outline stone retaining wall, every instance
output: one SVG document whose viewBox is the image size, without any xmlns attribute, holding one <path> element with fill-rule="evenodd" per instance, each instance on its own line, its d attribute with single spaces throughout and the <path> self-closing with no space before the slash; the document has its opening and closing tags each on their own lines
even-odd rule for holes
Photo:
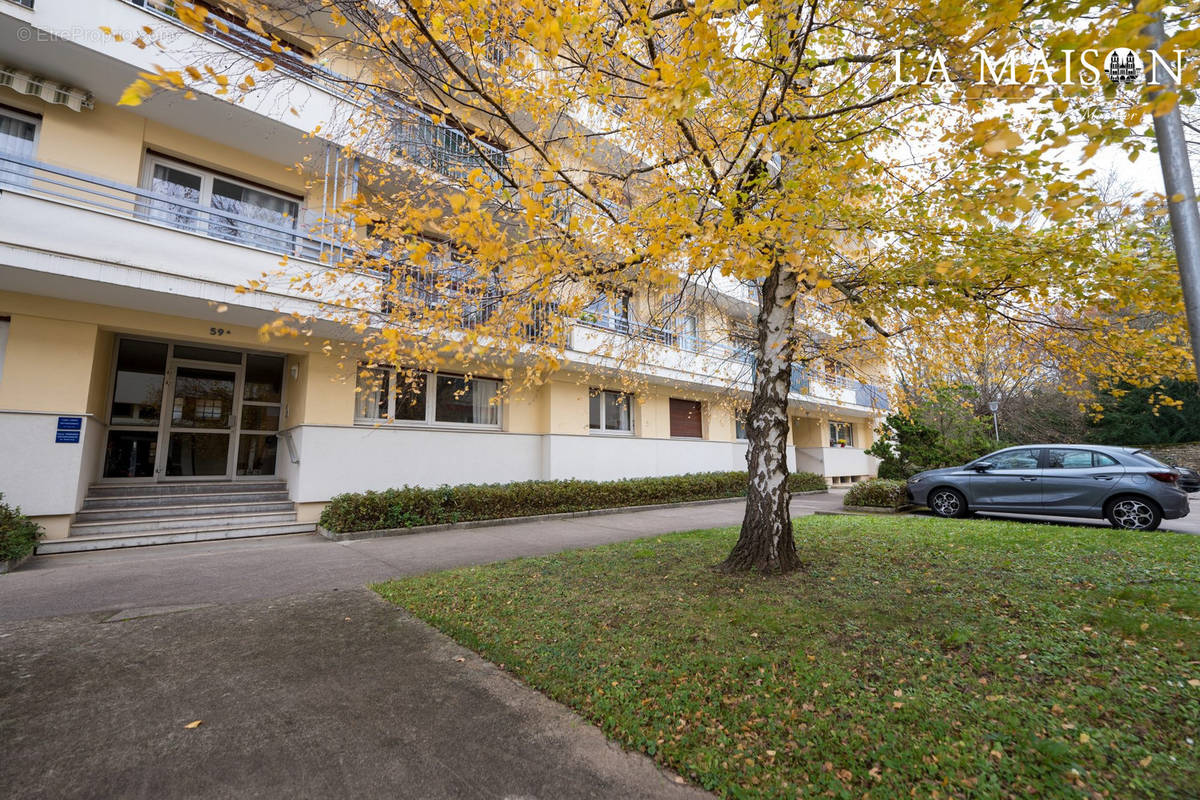
<svg viewBox="0 0 1200 800">
<path fill-rule="evenodd" d="M 1160 445 L 1147 445 L 1143 447 L 1161 461 L 1168 463 L 1200 470 L 1200 441 L 1190 443 L 1184 443 Z"/>
</svg>

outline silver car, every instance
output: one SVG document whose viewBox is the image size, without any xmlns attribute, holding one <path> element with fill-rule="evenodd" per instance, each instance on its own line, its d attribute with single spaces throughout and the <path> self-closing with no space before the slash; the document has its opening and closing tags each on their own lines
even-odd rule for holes
<svg viewBox="0 0 1200 800">
<path fill-rule="evenodd" d="M 1002 449 L 963 466 L 925 471 L 907 480 L 908 499 L 942 517 L 960 517 L 975 511 L 989 511 L 1107 519 L 1115 528 L 1150 531 L 1156 529 L 1162 520 L 1179 518 L 1189 514 L 1187 494 L 1179 486 L 1179 473 L 1140 449 L 1092 445 L 1032 445 Z"/>
</svg>

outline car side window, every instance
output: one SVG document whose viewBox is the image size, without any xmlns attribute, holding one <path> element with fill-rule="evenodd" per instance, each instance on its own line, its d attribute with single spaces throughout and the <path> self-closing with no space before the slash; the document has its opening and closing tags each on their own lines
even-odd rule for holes
<svg viewBox="0 0 1200 800">
<path fill-rule="evenodd" d="M 991 459 L 994 469 L 1035 469 L 1038 465 L 1038 451 L 1034 449 L 1021 449 L 1008 451 L 999 454 Z"/>
<path fill-rule="evenodd" d="M 1085 469 L 1093 467 L 1093 457 L 1102 455 L 1083 450 L 1051 448 L 1047 450 L 1047 460 L 1044 468 L 1051 469 Z"/>
<path fill-rule="evenodd" d="M 1093 452 L 1093 466 L 1098 467 L 1106 467 L 1117 466 L 1118 462 L 1112 457 L 1102 453 L 1097 452 Z"/>
</svg>

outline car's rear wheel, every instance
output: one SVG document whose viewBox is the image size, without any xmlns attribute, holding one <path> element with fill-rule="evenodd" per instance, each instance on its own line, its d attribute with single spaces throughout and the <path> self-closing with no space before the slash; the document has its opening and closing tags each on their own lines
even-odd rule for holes
<svg viewBox="0 0 1200 800">
<path fill-rule="evenodd" d="M 1162 512 L 1156 503 L 1145 498 L 1134 496 L 1117 497 L 1109 503 L 1106 509 L 1105 516 L 1113 527 L 1124 530 L 1151 531 L 1157 529 L 1162 519 Z"/>
<path fill-rule="evenodd" d="M 967 506 L 965 497 L 959 491 L 949 488 L 938 488 L 929 493 L 926 503 L 930 510 L 937 516 L 945 518 L 959 518 L 967 515 Z"/>
</svg>

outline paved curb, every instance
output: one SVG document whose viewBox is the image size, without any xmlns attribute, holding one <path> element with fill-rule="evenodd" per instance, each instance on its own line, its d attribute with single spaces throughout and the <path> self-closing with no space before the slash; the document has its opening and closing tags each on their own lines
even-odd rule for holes
<svg viewBox="0 0 1200 800">
<path fill-rule="evenodd" d="M 35 550 L 32 550 L 24 556 L 14 559 L 0 561 L 0 575 L 2 575 L 17 570 L 34 555 Z"/>
<path fill-rule="evenodd" d="M 744 495 L 705 500 L 600 509 L 540 515 L 467 521 L 423 526 L 337 533 L 317 525 L 317 532 L 325 538 L 337 542 L 445 531 L 520 524 L 524 523 L 655 510 L 709 505 L 744 500 Z M 793 497 L 820 494 L 828 494 L 826 489 L 791 493 Z"/>
</svg>

